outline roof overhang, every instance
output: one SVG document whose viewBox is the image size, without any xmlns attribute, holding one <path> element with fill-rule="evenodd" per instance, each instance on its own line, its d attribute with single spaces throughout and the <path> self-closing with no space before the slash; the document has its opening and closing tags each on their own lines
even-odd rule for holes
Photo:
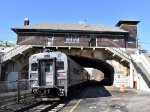
<svg viewBox="0 0 150 112">
<path fill-rule="evenodd" d="M 119 32 L 115 31 L 117 32 L 111 31 L 97 31 L 83 30 L 61 30 L 47 29 L 21 29 L 11 28 L 14 32 L 18 34 L 21 33 L 40 33 L 41 31 L 41 33 L 45 32 L 54 33 L 79 33 L 94 34 L 118 34 L 118 35 L 123 34 L 126 35 L 124 34 L 129 34 L 128 30 L 127 32 Z"/>
<path fill-rule="evenodd" d="M 129 20 L 120 20 L 116 25 L 116 26 L 120 26 L 122 24 L 135 25 L 136 25 L 141 21 Z"/>
</svg>

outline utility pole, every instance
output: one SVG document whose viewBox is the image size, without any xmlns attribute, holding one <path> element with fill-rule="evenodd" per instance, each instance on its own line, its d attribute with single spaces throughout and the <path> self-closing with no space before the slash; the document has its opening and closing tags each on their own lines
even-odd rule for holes
<svg viewBox="0 0 150 112">
<path fill-rule="evenodd" d="M 6 48 L 8 44 L 8 41 L 6 41 Z"/>
</svg>

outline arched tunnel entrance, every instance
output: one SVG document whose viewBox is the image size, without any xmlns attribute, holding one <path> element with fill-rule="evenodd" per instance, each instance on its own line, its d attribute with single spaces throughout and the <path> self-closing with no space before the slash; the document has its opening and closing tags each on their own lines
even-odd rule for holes
<svg viewBox="0 0 150 112">
<path fill-rule="evenodd" d="M 103 72 L 104 74 L 104 79 L 102 81 L 103 84 L 106 85 L 112 85 L 114 80 L 114 69 L 111 65 L 104 61 L 96 58 L 91 58 L 87 57 L 77 56 L 67 55 L 83 67 L 94 68 L 99 70 Z"/>
</svg>

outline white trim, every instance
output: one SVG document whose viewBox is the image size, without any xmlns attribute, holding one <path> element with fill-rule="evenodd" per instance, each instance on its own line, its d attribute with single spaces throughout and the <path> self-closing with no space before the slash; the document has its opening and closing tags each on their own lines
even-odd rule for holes
<svg viewBox="0 0 150 112">
<path fill-rule="evenodd" d="M 48 34 L 47 36 L 47 40 L 46 38 L 47 41 L 46 42 L 47 46 L 53 46 L 54 39 L 54 35 L 53 35 L 50 37 Z M 51 40 L 50 42 L 48 39 L 49 38 L 51 38 Z"/>
<path fill-rule="evenodd" d="M 96 45 L 94 46 L 89 45 L 91 46 L 89 47 L 97 47 L 97 35 L 95 34 L 90 34 L 90 41 L 91 39 L 91 38 L 95 38 Z"/>
<path fill-rule="evenodd" d="M 73 33 L 66 33 L 65 35 L 65 39 L 64 43 L 79 43 L 79 34 Z M 66 37 L 67 38 L 71 39 L 68 41 L 66 41 Z M 74 35 L 74 37 L 73 37 L 70 35 Z M 77 40 L 74 40 L 75 39 Z"/>
</svg>

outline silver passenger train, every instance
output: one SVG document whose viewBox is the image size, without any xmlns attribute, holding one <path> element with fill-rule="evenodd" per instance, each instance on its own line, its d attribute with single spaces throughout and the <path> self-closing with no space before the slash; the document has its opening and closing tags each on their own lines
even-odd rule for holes
<svg viewBox="0 0 150 112">
<path fill-rule="evenodd" d="M 30 88 L 35 97 L 40 98 L 46 99 L 47 98 L 59 98 L 62 96 L 67 96 L 70 88 L 87 82 L 90 80 L 88 72 L 82 67 L 70 58 L 65 54 L 61 52 L 57 51 L 53 51 L 51 52 L 46 52 L 34 54 L 30 56 L 29 61 L 29 76 Z"/>
</svg>

